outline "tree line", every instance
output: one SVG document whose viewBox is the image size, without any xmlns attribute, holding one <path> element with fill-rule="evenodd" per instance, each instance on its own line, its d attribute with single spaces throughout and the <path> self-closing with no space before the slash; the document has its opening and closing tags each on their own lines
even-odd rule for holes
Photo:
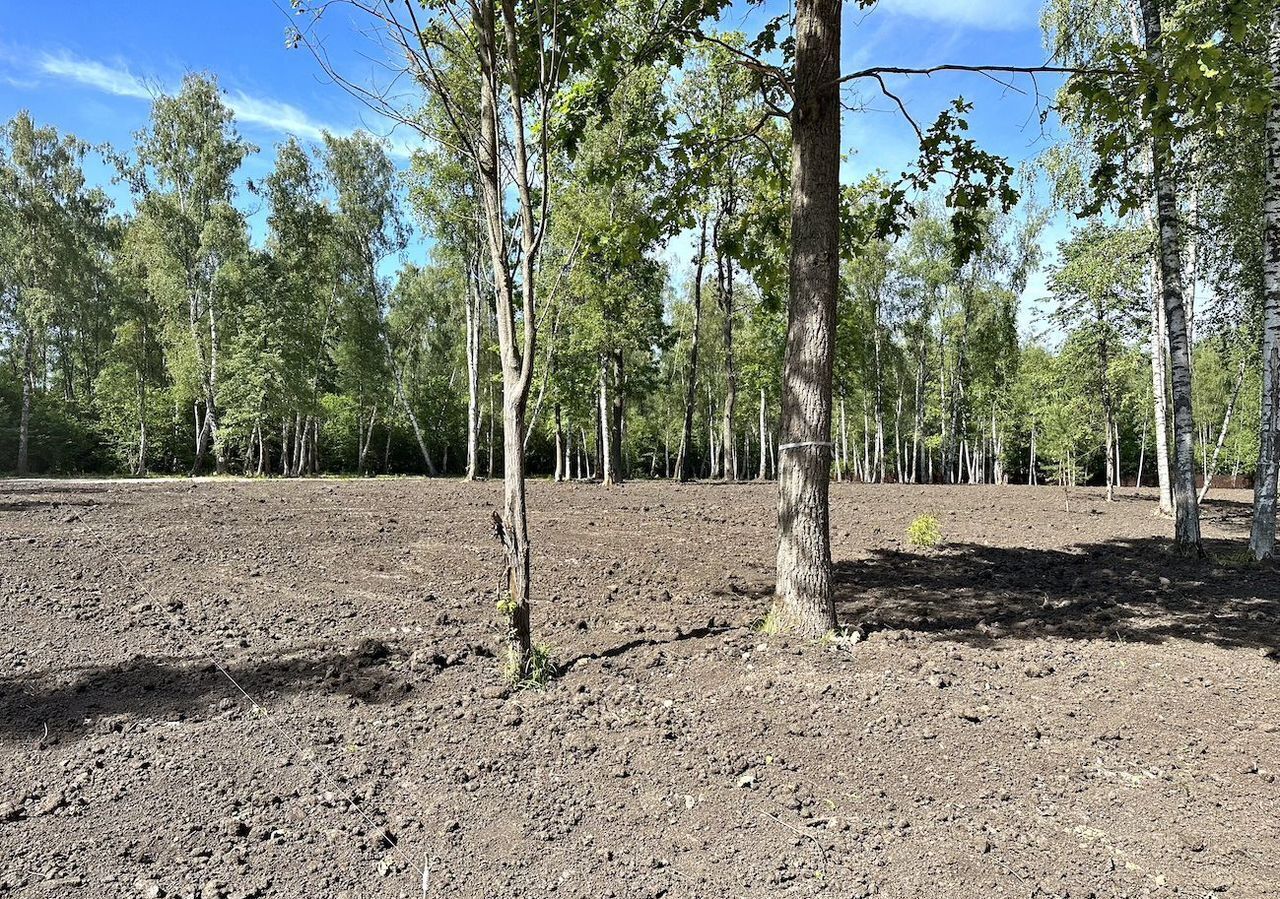
<svg viewBox="0 0 1280 899">
<path fill-rule="evenodd" d="M 0 306 L 4 338 L 0 385 L 0 458 L 17 471 L 231 472 L 255 475 L 406 472 L 504 477 L 504 506 L 496 526 L 507 553 L 511 592 L 505 603 L 519 673 L 537 662 L 528 624 L 530 570 L 524 492 L 526 473 L 612 482 L 638 477 L 780 480 L 778 626 L 815 634 L 833 626 L 825 497 L 832 478 L 875 482 L 1107 484 L 1157 483 L 1180 548 L 1199 550 L 1198 501 L 1214 476 L 1258 479 L 1253 552 L 1271 553 L 1280 426 L 1280 213 L 1277 16 L 1274 3 L 1049 0 L 1042 17 L 1052 64 L 838 70 L 841 3 L 805 0 L 754 36 L 705 30 L 716 3 L 556 4 L 460 0 L 423 9 L 387 2 L 359 6 L 413 91 L 353 77 L 333 65 L 323 42 L 325 4 L 299 6 L 309 25 L 290 34 L 338 84 L 423 139 L 407 171 L 397 171 L 384 141 L 364 132 L 279 144 L 269 176 L 244 183 L 239 169 L 250 152 L 212 76 L 190 75 L 172 96 L 159 94 L 131 149 L 93 148 L 19 113 L 5 128 L 0 156 Z M 966 135 L 971 104 L 959 99 L 922 124 L 887 79 L 974 72 L 1004 79 L 1053 73 L 1065 80 L 1053 102 L 1065 137 L 1022 176 Z M 919 137 L 920 155 L 903 170 L 840 184 L 840 93 L 860 84 L 894 106 Z M 1035 271 L 1046 264 L 1051 321 L 1020 335 L 1019 304 Z M 133 199 L 119 210 L 82 174 L 87 153 L 104 153 Z M 1043 227 L 1054 208 L 1076 213 L 1077 225 L 1048 260 Z M 422 265 L 403 261 L 415 231 L 429 249 Z M 673 270 L 662 253 L 686 245 L 690 264 Z M 1051 185 L 1047 203 L 1024 195 L 1036 179 Z M 253 241 L 249 220 L 261 210 L 266 234 Z"/>
</svg>

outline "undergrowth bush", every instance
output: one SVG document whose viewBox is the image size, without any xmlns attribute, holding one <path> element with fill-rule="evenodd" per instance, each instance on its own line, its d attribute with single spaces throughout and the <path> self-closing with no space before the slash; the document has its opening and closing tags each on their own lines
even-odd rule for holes
<svg viewBox="0 0 1280 899">
<path fill-rule="evenodd" d="M 928 549 L 936 547 L 942 543 L 943 539 L 938 520 L 934 516 L 926 514 L 914 519 L 908 527 L 906 533 L 908 543 L 915 547 Z"/>
</svg>

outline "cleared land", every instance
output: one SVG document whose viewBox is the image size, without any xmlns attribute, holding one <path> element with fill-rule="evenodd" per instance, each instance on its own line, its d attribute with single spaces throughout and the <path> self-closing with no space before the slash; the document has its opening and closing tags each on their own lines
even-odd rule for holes
<svg viewBox="0 0 1280 899">
<path fill-rule="evenodd" d="M 490 521 L 500 485 L 397 480 L 137 483 L 3 482 L 0 497 L 0 894 L 79 896 L 421 897 L 421 863 L 430 864 L 430 897 L 707 897 L 1280 896 L 1280 667 L 1280 584 L 1275 570 L 1232 565 L 1226 538 L 1240 545 L 1248 525 L 1248 493 L 1215 491 L 1205 512 L 1214 562 L 1170 557 L 1150 494 L 1107 505 L 1097 492 L 1075 491 L 1068 516 L 1060 489 L 834 486 L 832 510 L 842 617 L 865 637 L 852 646 L 798 644 L 753 630 L 771 588 L 773 485 L 531 485 L 536 573 L 535 633 L 556 650 L 563 672 L 547 691 L 501 691 L 493 592 L 501 570 Z M 948 545 L 935 553 L 910 550 L 902 536 L 912 517 L 936 513 Z M 218 665 L 271 714 L 255 708 Z"/>
</svg>

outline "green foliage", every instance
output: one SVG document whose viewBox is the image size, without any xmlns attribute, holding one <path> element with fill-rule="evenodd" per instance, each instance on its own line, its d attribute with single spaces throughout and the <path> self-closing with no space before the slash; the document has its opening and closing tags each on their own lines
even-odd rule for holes
<svg viewBox="0 0 1280 899">
<path fill-rule="evenodd" d="M 515 687 L 522 689 L 538 689 L 546 686 L 559 674 L 559 664 L 551 647 L 544 643 L 535 643 L 532 649 L 529 674 L 522 677 L 520 671 L 520 661 L 514 649 L 509 648 L 503 672 L 504 678 Z"/>
<path fill-rule="evenodd" d="M 924 514 L 915 518 L 907 528 L 906 535 L 908 543 L 916 548 L 929 549 L 935 548 L 943 543 L 943 535 L 937 518 L 932 515 Z"/>
</svg>

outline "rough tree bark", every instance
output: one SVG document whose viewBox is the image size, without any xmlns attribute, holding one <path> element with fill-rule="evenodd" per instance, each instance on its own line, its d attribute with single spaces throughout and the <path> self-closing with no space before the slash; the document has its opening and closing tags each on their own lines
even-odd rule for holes
<svg viewBox="0 0 1280 899">
<path fill-rule="evenodd" d="M 779 628 L 815 638 L 835 628 L 829 524 L 829 488 L 832 454 L 831 423 L 835 312 L 838 285 L 840 116 L 839 78 L 841 0 L 798 0 L 794 11 L 795 65 L 792 146 L 790 296 L 784 364 L 778 475 L 779 488 L 777 578 L 772 618 Z"/>
<path fill-rule="evenodd" d="M 1270 21 L 1268 54 L 1272 83 L 1272 97 L 1266 118 L 1263 258 L 1264 296 L 1262 354 L 1262 401 L 1260 427 L 1260 447 L 1250 544 L 1254 558 L 1261 560 L 1273 555 L 1275 546 L 1277 481 L 1280 462 L 1280 6 L 1273 4 Z"/>
</svg>

